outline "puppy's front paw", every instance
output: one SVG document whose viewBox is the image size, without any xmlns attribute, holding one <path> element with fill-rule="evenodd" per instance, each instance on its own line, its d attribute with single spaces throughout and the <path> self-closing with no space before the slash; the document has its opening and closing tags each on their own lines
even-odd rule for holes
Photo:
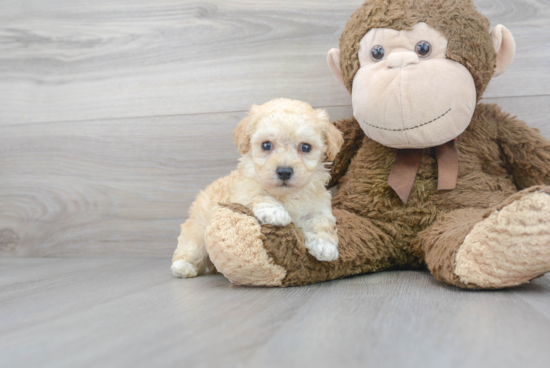
<svg viewBox="0 0 550 368">
<path fill-rule="evenodd" d="M 322 261 L 335 261 L 338 257 L 338 251 L 337 244 L 332 243 L 320 238 L 313 237 L 307 239 L 305 245 L 311 255 L 313 255 L 317 260 Z"/>
<path fill-rule="evenodd" d="M 196 277 L 198 273 L 196 267 L 190 263 L 185 261 L 182 259 L 173 262 L 171 267 L 173 275 L 177 277 L 184 278 L 189 278 Z"/>
<path fill-rule="evenodd" d="M 267 224 L 279 226 L 285 226 L 290 224 L 292 220 L 289 214 L 284 208 L 280 206 L 276 206 L 269 204 L 264 204 L 259 206 L 258 206 L 254 212 L 254 214 L 263 224 Z"/>
</svg>

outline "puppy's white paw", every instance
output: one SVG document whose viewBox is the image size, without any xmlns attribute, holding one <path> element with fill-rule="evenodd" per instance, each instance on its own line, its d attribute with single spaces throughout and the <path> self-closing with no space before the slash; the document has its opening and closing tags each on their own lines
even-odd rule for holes
<svg viewBox="0 0 550 368">
<path fill-rule="evenodd" d="M 189 278 L 196 277 L 198 273 L 196 267 L 190 263 L 181 259 L 174 262 L 173 262 L 171 267 L 173 275 L 177 277 L 184 278 Z"/>
<path fill-rule="evenodd" d="M 289 214 L 284 208 L 280 206 L 276 206 L 269 204 L 259 205 L 254 212 L 254 214 L 263 224 L 267 224 L 279 226 L 285 226 L 290 224 L 292 220 Z"/>
<path fill-rule="evenodd" d="M 313 255 L 317 260 L 322 261 L 332 261 L 338 259 L 338 251 L 337 244 L 332 243 L 320 238 L 312 237 L 307 239 L 305 245 L 311 255 Z"/>
</svg>

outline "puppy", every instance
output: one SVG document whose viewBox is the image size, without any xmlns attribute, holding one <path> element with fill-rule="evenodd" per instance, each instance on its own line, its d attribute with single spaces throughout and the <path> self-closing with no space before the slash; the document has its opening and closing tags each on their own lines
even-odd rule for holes
<svg viewBox="0 0 550 368">
<path fill-rule="evenodd" d="M 251 209 L 259 221 L 265 224 L 284 226 L 293 222 L 304 233 L 306 249 L 319 261 L 331 261 L 338 258 L 335 218 L 332 213 L 330 193 L 325 187 L 330 177 L 326 164 L 334 159 L 343 142 L 342 134 L 329 120 L 327 113 L 323 110 L 314 110 L 308 103 L 287 99 L 276 99 L 259 106 L 253 105 L 248 116 L 239 123 L 234 133 L 234 140 L 242 156 L 237 169 L 228 176 L 216 181 L 199 194 L 189 210 L 189 219 L 182 225 L 177 248 L 173 256 L 172 270 L 174 275 L 180 277 L 194 277 L 205 272 L 211 265 L 205 247 L 205 232 L 213 214 L 219 207 L 218 203 L 239 203 Z"/>
</svg>

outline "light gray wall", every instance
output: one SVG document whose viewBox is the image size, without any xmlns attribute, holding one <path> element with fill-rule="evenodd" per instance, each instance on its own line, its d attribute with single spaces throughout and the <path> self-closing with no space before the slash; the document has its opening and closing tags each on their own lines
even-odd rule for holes
<svg viewBox="0 0 550 368">
<path fill-rule="evenodd" d="M 349 94 L 331 75 L 324 61 L 327 50 L 338 45 L 339 36 L 350 14 L 364 0 L 232 1 L 135 0 L 131 2 L 100 0 L 80 2 L 65 0 L 21 0 L 1 2 L 0 18 L 0 256 L 91 256 L 166 257 L 174 250 L 179 225 L 198 190 L 234 169 L 238 155 L 232 141 L 232 131 L 249 106 L 280 96 L 301 99 L 328 110 L 333 119 L 351 116 Z M 503 23 L 512 31 L 518 44 L 516 60 L 507 73 L 492 81 L 484 96 L 487 102 L 494 102 L 550 135 L 550 2 L 529 0 L 483 0 L 476 3 L 493 24 Z"/>
</svg>

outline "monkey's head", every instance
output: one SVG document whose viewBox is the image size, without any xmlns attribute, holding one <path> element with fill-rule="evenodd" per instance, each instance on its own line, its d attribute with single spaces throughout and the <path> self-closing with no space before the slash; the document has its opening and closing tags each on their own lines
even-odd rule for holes
<svg viewBox="0 0 550 368">
<path fill-rule="evenodd" d="M 516 45 L 511 34 L 503 25 L 498 25 L 489 33 L 490 22 L 477 11 L 471 0 L 369 0 L 353 13 L 345 28 L 340 40 L 340 49 L 330 49 L 328 56 L 329 67 L 351 94 L 355 119 L 370 138 L 386 146 L 396 148 L 425 148 L 443 144 L 459 136 L 469 125 L 477 103 L 491 78 L 504 72 L 513 60 Z"/>
</svg>

